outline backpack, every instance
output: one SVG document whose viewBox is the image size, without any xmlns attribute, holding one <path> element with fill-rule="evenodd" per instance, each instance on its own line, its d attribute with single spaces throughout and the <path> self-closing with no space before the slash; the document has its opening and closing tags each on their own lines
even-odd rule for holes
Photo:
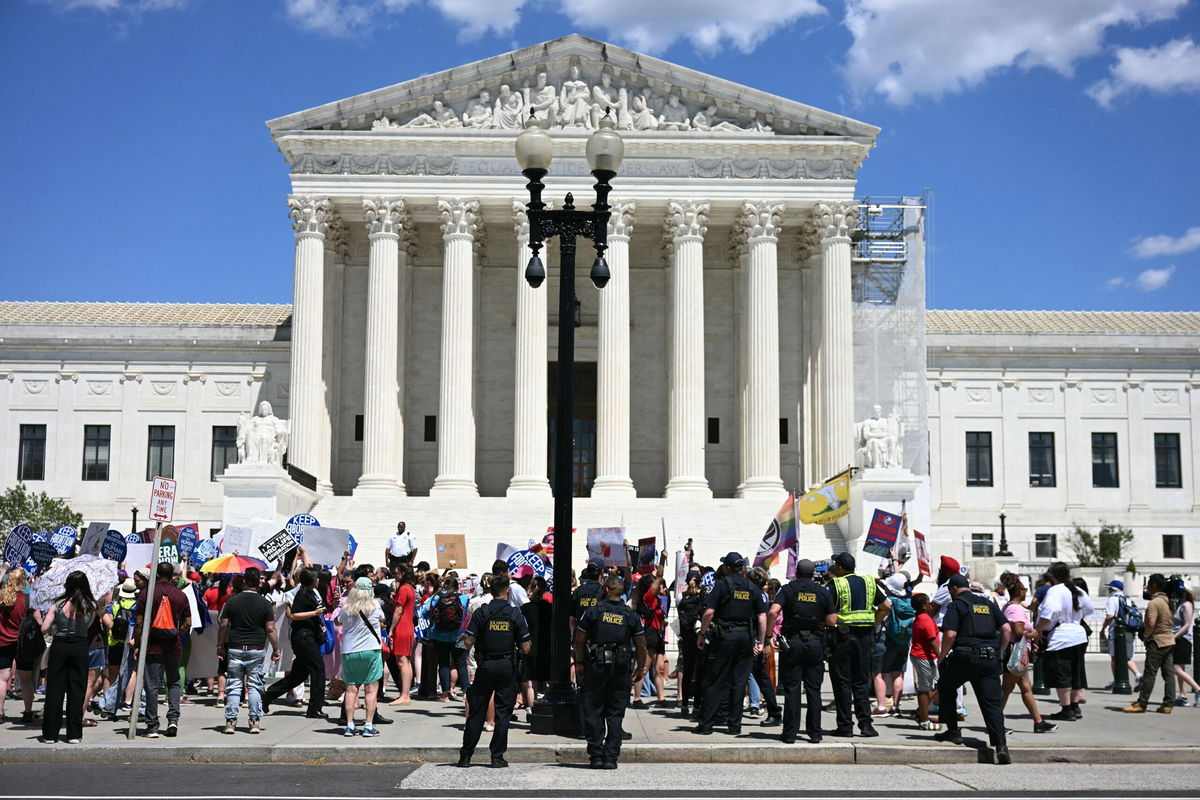
<svg viewBox="0 0 1200 800">
<path fill-rule="evenodd" d="M 1144 632 L 1144 616 L 1142 611 L 1136 607 L 1131 599 L 1126 596 L 1120 599 L 1116 618 L 1125 628 L 1127 632 L 1139 636 Z"/>
<path fill-rule="evenodd" d="M 909 598 L 893 597 L 891 601 L 891 609 L 886 625 L 886 631 L 888 640 L 896 644 L 906 644 L 911 640 L 913 623 L 915 619 L 916 613 Z"/>
<path fill-rule="evenodd" d="M 430 617 L 435 629 L 444 632 L 456 632 L 461 628 L 463 620 L 463 611 L 462 604 L 458 595 L 453 593 L 443 592 L 438 595 L 431 609 Z"/>
<path fill-rule="evenodd" d="M 163 594 L 160 599 L 157 609 L 152 620 L 149 635 L 150 641 L 163 644 L 169 644 L 175 642 L 179 636 L 178 626 L 168 597 Z"/>
<path fill-rule="evenodd" d="M 111 640 L 115 643 L 123 643 L 127 641 L 134 617 L 132 605 L 125 606 L 118 600 L 113 603 L 110 612 L 113 616 L 113 621 L 110 633 Z"/>
<path fill-rule="evenodd" d="M 17 642 L 18 660 L 24 663 L 33 663 L 39 660 L 46 647 L 45 638 L 37 621 L 33 615 L 33 609 L 30 605 L 18 628 Z"/>
</svg>

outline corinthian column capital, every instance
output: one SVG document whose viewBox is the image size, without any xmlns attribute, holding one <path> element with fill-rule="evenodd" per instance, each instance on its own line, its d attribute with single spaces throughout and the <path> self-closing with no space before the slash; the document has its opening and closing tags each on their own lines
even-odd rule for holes
<svg viewBox="0 0 1200 800">
<path fill-rule="evenodd" d="M 813 224 L 822 240 L 838 238 L 848 238 L 856 223 L 858 207 L 856 203 L 852 201 L 845 202 L 819 203 L 814 207 L 813 216 Z"/>
<path fill-rule="evenodd" d="M 757 239 L 769 239 L 778 240 L 781 216 L 785 208 L 785 204 L 766 201 L 742 203 L 736 225 L 736 229 L 740 237 L 744 237 L 747 242 Z"/>
<path fill-rule="evenodd" d="M 666 235 L 675 240 L 690 238 L 702 239 L 706 233 L 710 203 L 701 201 L 686 200 L 668 202 L 667 213 L 664 228 Z"/>
<path fill-rule="evenodd" d="M 343 262 L 348 258 L 350 250 L 349 232 L 341 216 L 335 212 L 331 212 L 327 218 L 326 249 L 336 254 Z"/>
<path fill-rule="evenodd" d="M 627 238 L 632 235 L 636 208 L 636 204 L 631 201 L 614 203 L 611 207 L 611 214 L 608 224 L 607 232 L 609 237 L 623 237 Z"/>
<path fill-rule="evenodd" d="M 327 198 L 307 195 L 291 195 L 288 199 L 289 216 L 292 221 L 292 227 L 298 236 L 306 234 L 323 236 L 327 233 L 330 205 Z"/>
<path fill-rule="evenodd" d="M 479 231 L 480 211 L 480 206 L 477 200 L 458 198 L 438 199 L 438 209 L 443 235 L 447 238 L 456 236 L 469 237 L 475 237 Z"/>
<path fill-rule="evenodd" d="M 405 206 L 403 200 L 393 198 L 378 197 L 362 199 L 362 204 L 369 236 L 399 236 L 405 222 Z"/>
</svg>

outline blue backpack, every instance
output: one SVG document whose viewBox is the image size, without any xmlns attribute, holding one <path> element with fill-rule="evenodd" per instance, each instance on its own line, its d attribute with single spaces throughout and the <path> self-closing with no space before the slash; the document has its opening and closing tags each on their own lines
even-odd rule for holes
<svg viewBox="0 0 1200 800">
<path fill-rule="evenodd" d="M 886 625 L 886 631 L 888 640 L 896 644 L 906 644 L 911 640 L 913 623 L 916 613 L 909 598 L 892 597 L 891 602 L 891 609 Z"/>
</svg>

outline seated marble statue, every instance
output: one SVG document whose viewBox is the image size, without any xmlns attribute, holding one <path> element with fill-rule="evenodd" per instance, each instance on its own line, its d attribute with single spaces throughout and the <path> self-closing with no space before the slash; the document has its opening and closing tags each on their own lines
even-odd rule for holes
<svg viewBox="0 0 1200 800">
<path fill-rule="evenodd" d="M 560 92 L 560 100 L 558 117 L 562 127 L 578 127 L 587 128 L 590 124 L 591 107 L 590 100 L 591 92 L 588 86 L 580 77 L 580 69 L 578 65 L 571 65 L 568 80 L 563 82 Z"/>
<path fill-rule="evenodd" d="M 598 128 L 600 119 L 611 109 L 614 113 L 614 124 L 618 124 L 619 112 L 619 99 L 617 89 L 611 85 L 611 74 L 605 70 L 601 75 L 601 84 L 591 88 L 591 96 L 590 123 L 592 128 Z"/>
<path fill-rule="evenodd" d="M 511 92 L 509 85 L 501 85 L 493 113 L 492 122 L 494 127 L 507 130 L 517 130 L 523 128 L 523 119 L 522 112 L 525 105 L 523 95 L 519 92 Z"/>
<path fill-rule="evenodd" d="M 692 119 L 691 123 L 692 129 L 703 131 L 734 132 L 741 132 L 745 129 L 727 121 L 720 120 L 717 116 L 717 106 L 710 104 L 703 111 L 699 111 Z"/>
<path fill-rule="evenodd" d="M 236 443 L 239 456 L 239 463 L 282 466 L 283 457 L 287 450 L 289 434 L 288 423 L 274 416 L 271 404 L 267 401 L 261 401 L 254 417 L 244 413 L 239 417 Z"/>
<path fill-rule="evenodd" d="M 635 95 L 632 99 L 630 111 L 631 123 L 632 128 L 636 130 L 656 130 L 659 126 L 658 119 L 653 110 L 648 107 L 645 95 Z"/>
<path fill-rule="evenodd" d="M 429 127 L 438 128 L 448 128 L 463 127 L 453 109 L 446 107 L 442 100 L 434 100 L 432 113 L 422 113 L 400 127 L 411 128 Z"/>
<path fill-rule="evenodd" d="M 462 117 L 463 127 L 480 128 L 488 128 L 493 126 L 493 111 L 491 103 L 490 94 L 487 90 L 483 90 L 477 98 L 469 103 Z"/>
<path fill-rule="evenodd" d="M 556 88 L 547 82 L 547 75 L 544 71 L 538 73 L 536 77 L 536 83 L 534 87 L 525 86 L 523 91 L 525 104 L 530 112 L 543 122 L 544 128 L 550 128 L 557 125 L 558 94 Z"/>
<path fill-rule="evenodd" d="M 662 130 L 675 131 L 689 130 L 692 125 L 686 107 L 680 104 L 680 98 L 675 92 L 669 95 L 668 102 L 659 119 L 658 128 Z"/>
<path fill-rule="evenodd" d="M 892 468 L 901 466 L 901 449 L 899 441 L 902 434 L 902 425 L 898 418 L 885 419 L 881 417 L 881 406 L 873 405 L 871 418 L 856 424 L 856 443 L 859 466 L 866 469 L 877 468 Z"/>
</svg>

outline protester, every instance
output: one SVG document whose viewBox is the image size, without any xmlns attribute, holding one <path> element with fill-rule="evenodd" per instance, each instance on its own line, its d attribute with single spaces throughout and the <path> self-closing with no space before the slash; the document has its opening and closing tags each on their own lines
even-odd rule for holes
<svg viewBox="0 0 1200 800">
<path fill-rule="evenodd" d="M 393 599 L 390 642 L 391 651 L 397 667 L 399 696 L 390 703 L 394 706 L 410 705 L 411 701 L 411 691 L 414 677 L 413 654 L 415 643 L 415 617 L 416 597 L 413 585 L 414 579 L 413 570 L 409 564 L 401 563 L 394 572 L 397 586 Z"/>
<path fill-rule="evenodd" d="M 1112 580 L 1106 586 L 1109 591 L 1106 606 L 1105 616 L 1100 633 L 1100 638 L 1107 641 L 1107 648 L 1110 658 L 1113 677 L 1115 682 L 1117 669 L 1116 650 L 1117 621 L 1123 606 L 1131 605 L 1133 601 L 1125 594 L 1123 580 Z M 1125 644 L 1125 651 L 1129 673 L 1134 676 L 1136 682 L 1141 682 L 1142 676 L 1133 657 L 1136 632 L 1122 627 Z M 1107 689 L 1113 688 L 1110 683 Z"/>
<path fill-rule="evenodd" d="M 549 588 L 546 580 L 540 576 L 532 576 L 529 601 L 521 609 L 530 631 L 531 653 L 521 661 L 521 680 L 520 697 L 526 709 L 526 721 L 531 722 L 532 709 L 536 700 L 536 689 L 539 684 L 543 685 L 551 679 L 551 651 L 553 634 L 552 615 L 552 604 L 548 598 Z"/>
<path fill-rule="evenodd" d="M 1078 721 L 1083 716 L 1079 706 L 1087 687 L 1084 658 L 1088 636 L 1082 624 L 1094 609 L 1092 602 L 1086 593 L 1075 584 L 1065 563 L 1056 561 L 1047 572 L 1050 586 L 1038 608 L 1037 631 L 1049 640 L 1043 649 L 1045 685 L 1056 690 L 1061 708 L 1059 712 L 1047 716 L 1055 721 Z"/>
<path fill-rule="evenodd" d="M 104 693 L 107 664 L 108 639 L 113 623 L 113 618 L 109 607 L 111 603 L 111 593 L 109 593 L 96 611 L 97 619 L 89 630 L 88 655 L 88 672 L 85 689 L 84 704 L 85 713 L 96 703 L 96 711 L 99 711 L 99 703 L 93 699 Z M 90 718 L 84 718 L 83 727 L 95 727 L 98 723 Z"/>
<path fill-rule="evenodd" d="M 83 572 L 73 571 L 66 577 L 62 592 L 55 600 L 52 611 L 44 616 L 41 626 L 42 633 L 51 633 L 53 638 L 49 652 L 42 732 L 39 742 L 49 743 L 58 741 L 64 718 L 63 703 L 66 698 L 65 726 L 68 745 L 82 742 L 85 688 L 89 664 L 88 646 L 98 622 L 98 604 L 92 593 L 87 577 Z M 101 602 L 106 604 L 109 600 L 106 595 Z"/>
<path fill-rule="evenodd" d="M 360 688 L 364 695 L 365 719 L 361 734 L 365 738 L 378 736 L 379 732 L 374 723 L 379 682 L 383 675 L 383 665 L 381 652 L 384 615 L 374 594 L 374 588 L 370 577 L 359 577 L 339 610 L 337 621 L 343 630 L 342 661 L 343 679 L 346 685 L 343 707 L 345 720 L 344 736 L 350 737 L 356 735 L 355 720 Z"/>
<path fill-rule="evenodd" d="M 160 691 L 166 691 L 168 703 L 166 737 L 177 736 L 182 689 L 178 679 L 182 652 L 182 633 L 191 629 L 190 605 L 181 590 L 173 582 L 174 566 L 164 562 L 158 564 L 153 592 L 154 600 L 153 606 L 148 604 L 147 593 L 149 586 L 138 595 L 137 606 L 146 611 L 139 615 L 135 639 L 140 647 L 142 626 L 149 624 L 149 643 L 146 658 L 145 702 L 146 738 L 159 738 L 158 698 Z"/>
<path fill-rule="evenodd" d="M 448 702 L 452 701 L 452 673 L 456 666 L 454 644 L 466 620 L 467 598 L 458 591 L 458 579 L 447 575 L 441 582 L 439 591 L 426 601 L 427 608 L 422 608 L 430 623 L 425 632 L 425 638 L 431 647 L 437 666 L 437 674 L 441 684 L 440 701 Z"/>
<path fill-rule="evenodd" d="M 930 720 L 930 708 L 937 696 L 938 670 L 938 660 L 940 652 L 939 631 L 934 617 L 935 609 L 928 595 L 919 593 L 911 597 L 911 604 L 917 613 L 913 620 L 910 647 L 910 662 L 912 666 L 914 687 L 917 698 L 916 718 L 919 730 L 936 731 L 941 729 L 941 724 Z"/>
<path fill-rule="evenodd" d="M 690 708 L 699 708 L 701 688 L 697 677 L 702 656 L 697 643 L 697 633 L 704 608 L 700 582 L 701 574 L 698 570 L 692 570 L 686 576 L 686 587 L 677 605 L 677 615 L 679 631 L 679 654 L 677 660 L 677 694 L 680 704 L 681 716 L 685 719 L 690 718 Z"/>
<path fill-rule="evenodd" d="M 1148 577 L 1145 594 L 1150 600 L 1145 612 L 1144 638 L 1146 649 L 1146 661 L 1145 670 L 1138 698 L 1125 709 L 1125 713 L 1144 713 L 1148 706 L 1160 670 L 1164 683 L 1164 694 L 1162 704 L 1158 709 L 1159 713 L 1168 714 L 1172 712 L 1176 697 L 1176 684 L 1173 663 L 1176 640 L 1173 630 L 1172 611 L 1169 598 L 1167 594 L 1168 580 L 1159 572 Z"/>
<path fill-rule="evenodd" d="M 202 599 L 211 618 L 219 618 L 225 604 L 233 593 L 230 588 L 231 580 L 230 576 L 221 576 L 217 582 L 207 587 L 202 593 Z M 225 658 L 219 658 L 217 678 L 209 677 L 205 679 L 205 687 L 201 694 L 212 693 L 215 689 L 218 703 L 223 703 L 225 699 L 226 686 L 227 664 Z"/>
<path fill-rule="evenodd" d="M 890 610 L 884 620 L 882 637 L 885 643 L 880 669 L 880 680 L 884 697 L 890 701 L 886 709 L 878 707 L 874 711 L 884 711 L 891 716 L 901 716 L 900 704 L 903 691 L 905 669 L 908 661 L 912 632 L 912 626 L 916 613 L 909 598 L 908 577 L 902 572 L 896 572 L 883 581 L 883 587 L 890 604 Z"/>
<path fill-rule="evenodd" d="M 641 619 L 649 662 L 646 672 L 653 682 L 656 700 L 660 707 L 666 704 L 665 691 L 665 681 L 661 673 L 661 666 L 665 660 L 667 623 L 664 604 L 659 600 L 663 588 L 661 572 L 666 556 L 665 551 L 656 572 L 641 576 L 634 590 L 630 605 L 632 609 Z M 643 706 L 640 697 L 635 696 L 641 692 L 641 682 L 633 684 L 634 708 Z"/>
<path fill-rule="evenodd" d="M 1194 597 L 1190 590 L 1184 586 L 1181 580 L 1174 578 L 1175 584 L 1172 599 L 1176 605 L 1172 618 L 1172 628 L 1176 643 L 1172 654 L 1173 670 L 1178 681 L 1179 695 L 1176 700 L 1176 706 L 1189 706 L 1186 687 L 1191 687 L 1193 695 L 1192 705 L 1200 707 L 1200 685 L 1186 670 L 1192 662 L 1193 636 Z"/>
<path fill-rule="evenodd" d="M 1011 626 L 1014 644 L 1024 638 L 1027 647 L 1034 647 L 1038 637 L 1033 625 L 1028 611 L 1022 604 L 1027 595 L 1026 589 L 1016 574 L 1004 571 L 1001 576 L 1004 588 L 1003 596 L 1008 598 L 1002 613 Z M 1034 734 L 1049 733 L 1057 730 L 1057 724 L 1043 720 L 1036 698 L 1033 693 L 1030 669 L 1017 673 L 1005 668 L 1002 677 L 1002 708 L 1006 705 L 1009 697 L 1014 688 L 1019 688 L 1022 701 L 1032 718 Z M 1003 663 L 1007 664 L 1009 653 L 1003 653 Z"/>
<path fill-rule="evenodd" d="M 262 696 L 264 685 L 264 667 L 268 642 L 271 647 L 271 659 L 273 663 L 280 659 L 280 649 L 276 629 L 273 604 L 258 592 L 261 580 L 261 571 L 251 566 L 242 577 L 241 588 L 223 604 L 219 625 L 217 654 L 226 663 L 225 734 L 235 734 L 244 685 L 247 693 L 249 724 L 249 734 L 261 734 Z"/>
<path fill-rule="evenodd" d="M 271 704 L 308 679 L 310 683 L 306 717 L 314 719 L 323 719 L 322 702 L 325 695 L 325 667 L 321 652 L 321 643 L 324 639 L 324 626 L 322 620 L 326 608 L 324 599 L 317 592 L 317 573 L 310 568 L 303 568 L 299 574 L 299 586 L 294 596 L 287 604 L 286 615 L 290 623 L 290 642 L 294 656 L 290 671 L 262 694 L 263 714 L 269 713 Z"/>
<path fill-rule="evenodd" d="M 0 725 L 7 721 L 4 714 L 5 703 L 10 689 L 18 650 L 18 638 L 22 621 L 25 617 L 28 601 L 25 591 L 27 580 L 25 571 L 18 567 L 5 574 L 0 589 Z"/>
</svg>

